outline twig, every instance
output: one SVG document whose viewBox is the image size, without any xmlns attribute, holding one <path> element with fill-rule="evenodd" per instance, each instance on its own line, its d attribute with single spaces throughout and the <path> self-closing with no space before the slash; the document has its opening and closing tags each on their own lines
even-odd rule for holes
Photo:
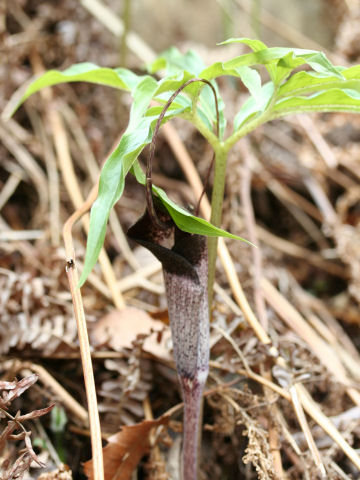
<svg viewBox="0 0 360 480">
<path fill-rule="evenodd" d="M 300 398 L 303 407 L 307 412 L 339 446 L 347 456 L 354 464 L 360 470 L 360 459 L 357 453 L 342 436 L 333 424 L 321 411 L 317 404 L 315 403 L 306 390 L 302 385 L 297 385 L 297 392 Z"/>
<path fill-rule="evenodd" d="M 248 377 L 265 387 L 273 391 L 281 396 L 290 402 L 291 401 L 291 397 L 288 391 L 273 382 L 254 372 L 249 368 L 247 369 L 236 369 L 235 372 L 239 375 L 247 376 Z M 210 366 L 215 368 L 229 372 L 234 372 L 231 370 L 222 363 L 214 361 L 210 361 Z"/>
<path fill-rule="evenodd" d="M 22 180 L 21 176 L 16 173 L 11 173 L 5 184 L 2 188 L 0 194 L 0 212 L 4 206 L 12 195 L 21 181 Z"/>
<path fill-rule="evenodd" d="M 47 209 L 48 200 L 47 189 L 47 181 L 44 173 L 30 153 L 6 130 L 1 121 L 0 123 L 0 138 L 5 146 L 17 160 L 19 163 L 28 174 L 37 190 L 37 192 L 39 199 L 39 208 L 42 215 Z"/>
<path fill-rule="evenodd" d="M 48 181 L 49 203 L 49 208 L 50 212 L 49 217 L 49 226 L 51 242 L 54 247 L 59 246 L 60 242 L 60 197 L 59 174 L 57 168 L 56 159 L 49 139 L 45 131 L 43 122 L 39 121 L 38 123 L 39 137 L 41 139 L 44 149 L 44 157 L 47 173 Z"/>
<path fill-rule="evenodd" d="M 239 143 L 239 148 L 241 149 L 243 164 L 241 182 L 241 194 L 243 215 L 249 239 L 254 245 L 258 245 L 258 238 L 256 232 L 256 225 L 251 197 L 251 164 L 254 159 L 250 147 L 246 138 Z M 268 331 L 268 321 L 265 304 L 262 291 L 260 285 L 262 274 L 262 254 L 260 248 L 253 248 L 251 251 L 253 258 L 254 271 L 253 272 L 253 280 L 254 300 L 257 314 L 261 324 L 265 331 Z"/>
<path fill-rule="evenodd" d="M 295 385 L 291 385 L 289 389 L 293 406 L 300 425 L 305 437 L 316 466 L 317 467 L 322 478 L 326 478 L 326 471 L 319 452 L 315 443 L 309 427 L 299 398 L 298 391 L 298 384 L 293 384 Z"/>
<path fill-rule="evenodd" d="M 78 210 L 72 215 L 64 225 L 63 234 L 65 244 L 67 263 L 66 269 L 73 301 L 75 317 L 77 322 L 78 333 L 85 384 L 88 405 L 92 452 L 92 457 L 95 480 L 104 480 L 104 472 L 100 423 L 97 401 L 91 354 L 86 322 L 80 288 L 78 288 L 78 277 L 71 232 L 74 222 L 82 215 L 83 211 Z M 82 209 L 87 211 L 88 204 Z"/>
<path fill-rule="evenodd" d="M 325 164 L 329 169 L 333 169 L 337 167 L 338 163 L 334 153 L 322 135 L 319 131 L 313 120 L 310 116 L 306 115 L 298 115 L 297 119 L 299 123 L 304 130 L 306 134 L 311 141 L 322 158 Z"/>
<path fill-rule="evenodd" d="M 123 22 L 106 6 L 97 0 L 81 0 L 81 4 L 109 30 L 116 36 L 119 37 L 122 35 L 124 29 Z M 154 60 L 156 56 L 153 50 L 135 33 L 130 31 L 127 36 L 127 44 L 130 50 L 131 50 L 144 62 L 150 62 Z"/>
<path fill-rule="evenodd" d="M 0 230 L 0 241 L 3 242 L 16 241 L 33 240 L 40 239 L 44 237 L 45 232 L 40 230 Z"/>
<path fill-rule="evenodd" d="M 295 244 L 271 233 L 262 227 L 258 226 L 257 231 L 259 238 L 265 243 L 275 249 L 295 258 L 299 258 L 307 262 L 311 263 L 318 268 L 340 278 L 348 278 L 348 274 L 344 267 L 333 262 L 327 261 L 318 254 L 313 252 L 310 250 Z"/>
<path fill-rule="evenodd" d="M 121 67 L 126 68 L 127 64 L 127 51 L 128 49 L 127 42 L 128 44 L 127 37 L 130 30 L 131 16 L 131 0 L 125 0 L 123 3 L 122 20 L 123 18 L 123 31 L 121 36 L 120 51 L 120 63 Z"/>
</svg>

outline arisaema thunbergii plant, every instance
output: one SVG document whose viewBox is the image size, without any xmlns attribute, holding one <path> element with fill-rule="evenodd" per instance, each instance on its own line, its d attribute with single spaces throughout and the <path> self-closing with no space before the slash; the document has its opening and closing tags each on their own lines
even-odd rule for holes
<svg viewBox="0 0 360 480">
<path fill-rule="evenodd" d="M 241 38 L 228 40 L 223 44 L 239 42 L 248 45 L 252 51 L 227 61 L 205 66 L 200 58 L 192 51 L 183 55 L 174 47 L 161 55 L 149 67 L 147 75 L 137 75 L 124 68 L 103 68 L 90 63 L 77 64 L 62 72 L 53 70 L 46 73 L 29 85 L 22 96 L 15 109 L 31 95 L 45 87 L 61 83 L 83 81 L 110 86 L 130 93 L 133 99 L 127 128 L 121 138 L 117 147 L 107 160 L 101 172 L 98 196 L 92 208 L 85 262 L 80 281 L 83 284 L 97 260 L 105 235 L 107 222 L 111 208 L 120 200 L 128 173 L 133 174 L 139 182 L 145 184 L 145 176 L 138 162 L 139 153 L 152 141 L 156 123 L 164 105 L 176 91 L 191 79 L 199 78 L 203 81 L 190 83 L 176 96 L 162 118 L 163 123 L 177 116 L 189 121 L 203 135 L 213 148 L 215 159 L 215 167 L 212 197 L 212 210 L 210 223 L 196 216 L 172 202 L 163 190 L 152 185 L 155 212 L 167 220 L 175 234 L 175 245 L 179 239 L 186 244 L 189 236 L 208 236 L 208 281 L 210 297 L 214 278 L 217 240 L 218 236 L 238 238 L 220 229 L 227 159 L 229 152 L 239 140 L 262 124 L 285 115 L 308 112 L 360 112 L 360 65 L 346 68 L 333 65 L 322 52 L 290 48 L 269 48 L 261 41 Z M 248 90 L 250 96 L 243 104 L 232 122 L 232 131 L 227 135 L 224 106 L 216 81 L 220 76 L 230 76 L 242 82 Z M 141 235 L 136 230 L 131 233 L 140 241 L 154 244 L 151 231 Z M 212 91 L 204 81 L 211 83 L 217 97 L 219 118 L 216 117 L 216 102 Z M 195 270 L 203 256 L 191 258 L 190 263 Z M 267 70 L 267 79 L 263 82 L 258 70 L 261 66 Z M 163 77 L 158 80 L 153 75 L 160 72 Z M 183 247 L 175 247 L 180 249 L 182 257 Z"/>
</svg>

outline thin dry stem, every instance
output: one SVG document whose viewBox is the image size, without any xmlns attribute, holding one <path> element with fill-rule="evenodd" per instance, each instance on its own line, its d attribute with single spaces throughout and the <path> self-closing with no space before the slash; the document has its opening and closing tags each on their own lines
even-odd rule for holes
<svg viewBox="0 0 360 480">
<path fill-rule="evenodd" d="M 113 11 L 98 0 L 81 0 L 81 4 L 96 18 L 111 32 L 118 37 L 122 35 L 124 27 L 121 19 L 115 15 Z M 129 49 L 137 55 L 139 59 L 148 64 L 156 58 L 155 52 L 134 32 L 130 31 L 127 36 L 126 40 Z"/>
<path fill-rule="evenodd" d="M 251 198 L 251 164 L 254 159 L 249 145 L 247 139 L 243 139 L 239 145 L 242 151 L 243 163 L 241 187 L 241 191 L 242 207 L 245 224 L 249 239 L 254 245 L 258 245 L 258 238 L 256 232 L 256 225 L 252 201 Z M 260 284 L 262 275 L 262 254 L 260 248 L 252 248 L 251 251 L 253 258 L 253 267 L 254 265 L 253 278 L 254 302 L 256 307 L 256 311 L 261 324 L 266 332 L 268 329 L 268 321 L 264 299 Z"/>
<path fill-rule="evenodd" d="M 43 215 L 47 211 L 48 199 L 47 181 L 44 173 L 36 161 L 26 148 L 12 135 L 9 132 L 0 121 L 0 138 L 3 144 L 16 159 L 18 162 L 28 174 L 36 188 L 39 199 L 39 215 Z"/>
<path fill-rule="evenodd" d="M 300 425 L 305 437 L 316 466 L 317 467 L 322 478 L 326 478 L 326 471 L 319 452 L 317 448 L 314 440 L 312 435 L 301 404 L 298 393 L 298 385 L 294 384 L 289 389 L 293 406 Z"/>
<path fill-rule="evenodd" d="M 92 363 L 90 347 L 84 310 L 80 289 L 78 287 L 78 277 L 72 240 L 71 230 L 74 222 L 80 217 L 83 212 L 75 212 L 65 224 L 63 232 L 64 239 L 67 256 L 67 265 L 66 270 L 69 282 L 74 307 L 74 311 L 77 324 L 80 348 L 88 405 L 92 452 L 94 475 L 95 480 L 104 480 L 104 471 L 100 422 L 98 410 L 95 384 Z"/>
</svg>

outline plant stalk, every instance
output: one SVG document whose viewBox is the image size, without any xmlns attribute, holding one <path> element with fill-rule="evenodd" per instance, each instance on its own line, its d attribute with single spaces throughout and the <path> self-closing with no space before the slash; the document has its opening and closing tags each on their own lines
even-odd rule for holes
<svg viewBox="0 0 360 480">
<path fill-rule="evenodd" d="M 183 393 L 184 407 L 183 434 L 182 472 L 182 480 L 196 480 L 198 476 L 198 454 L 199 444 L 198 440 L 200 435 L 200 422 L 202 415 L 202 410 L 201 406 L 203 401 L 202 397 L 205 384 L 206 378 L 201 381 L 198 379 L 191 379 L 184 377 L 180 377 L 180 381 Z"/>
<path fill-rule="evenodd" d="M 214 181 L 211 202 L 211 216 L 210 221 L 214 226 L 219 227 L 221 226 L 222 209 L 223 203 L 225 184 L 226 166 L 228 154 L 228 149 L 221 143 L 215 151 L 215 164 Z M 208 287 L 209 309 L 211 310 L 213 295 L 213 288 L 215 277 L 215 273 L 217 253 L 218 237 L 208 237 Z"/>
</svg>

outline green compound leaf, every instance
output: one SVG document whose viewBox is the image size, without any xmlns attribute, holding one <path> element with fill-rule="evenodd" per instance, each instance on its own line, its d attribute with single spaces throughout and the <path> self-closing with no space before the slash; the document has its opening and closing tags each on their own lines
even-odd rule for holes
<svg viewBox="0 0 360 480">
<path fill-rule="evenodd" d="M 242 43 L 246 44 L 255 51 L 249 54 L 244 54 L 222 64 L 225 69 L 234 69 L 245 65 L 249 66 L 257 64 L 265 65 L 268 69 L 272 81 L 278 85 L 296 68 L 304 64 L 308 64 L 317 72 L 342 79 L 341 69 L 334 66 L 327 58 L 324 53 L 316 51 L 295 48 L 275 47 L 267 48 L 261 41 L 242 38 L 230 39 L 222 44 L 237 43 Z"/>
<path fill-rule="evenodd" d="M 6 116 L 10 117 L 25 100 L 33 94 L 46 87 L 52 86 L 64 83 L 76 82 L 83 81 L 91 83 L 104 85 L 128 91 L 133 90 L 143 77 L 138 76 L 129 70 L 121 68 L 112 69 L 110 68 L 103 68 L 91 63 L 87 62 L 74 65 L 63 71 L 51 70 L 45 73 L 30 83 L 25 90 L 25 92 L 21 92 L 21 96 L 10 113 Z M 18 90 L 14 95 L 20 95 Z"/>
<path fill-rule="evenodd" d="M 232 234 L 224 230 L 214 226 L 204 219 L 195 216 L 172 201 L 161 188 L 153 185 L 153 192 L 157 194 L 157 195 L 177 226 L 182 230 L 189 233 L 215 237 L 225 237 L 243 241 L 250 245 L 254 246 L 251 242 L 241 237 Z M 145 175 L 137 161 L 133 165 L 131 170 L 139 183 L 145 186 Z"/>
<path fill-rule="evenodd" d="M 176 89 L 192 78 L 201 77 L 211 81 L 222 75 L 237 76 L 249 90 L 250 98 L 245 102 L 234 121 L 234 132 L 244 127 L 249 130 L 256 124 L 257 118 L 265 112 L 267 120 L 288 114 L 313 111 L 337 111 L 360 112 L 360 66 L 348 68 L 333 66 L 322 52 L 288 48 L 269 48 L 261 41 L 241 38 L 228 40 L 223 44 L 238 42 L 248 45 L 253 51 L 226 62 L 218 62 L 206 68 L 198 55 L 191 51 L 183 55 L 175 47 L 163 53 L 150 67 L 153 73 L 164 68 L 167 77 L 159 81 L 147 75 L 138 76 L 128 70 L 103 68 L 91 63 L 77 64 L 62 72 L 54 70 L 47 72 L 22 90 L 20 99 L 18 92 L 9 103 L 9 110 L 15 110 L 29 96 L 45 87 L 62 83 L 82 81 L 109 86 L 131 92 L 134 100 L 130 113 L 129 125 L 118 146 L 108 159 L 101 173 L 98 197 L 92 208 L 90 226 L 84 270 L 79 282 L 83 283 L 96 262 L 105 237 L 106 226 L 110 210 L 122 195 L 126 175 L 131 169 L 140 182 L 144 175 L 136 161 L 139 154 L 146 144 L 150 143 L 157 118 L 162 110 L 159 106 L 149 106 L 152 99 L 164 104 Z M 216 118 L 213 94 L 206 85 L 197 82 L 188 86 L 176 99 L 167 112 L 164 121 L 176 116 L 182 116 L 191 120 L 190 112 L 196 108 L 197 115 L 209 131 L 213 131 Z M 164 191 L 154 186 L 154 191 L 179 227 L 187 232 L 211 236 L 224 236 L 244 240 L 220 229 L 182 209 L 168 198 Z M 265 65 L 272 81 L 262 86 L 260 76 L 253 66 Z M 219 94 L 219 102 L 221 139 L 225 128 L 224 105 Z M 314 70 L 297 72 L 287 79 L 294 69 L 306 63 Z M 247 125 L 253 118 L 256 123 Z M 213 82 L 214 87 L 218 93 L 218 86 Z"/>
</svg>

